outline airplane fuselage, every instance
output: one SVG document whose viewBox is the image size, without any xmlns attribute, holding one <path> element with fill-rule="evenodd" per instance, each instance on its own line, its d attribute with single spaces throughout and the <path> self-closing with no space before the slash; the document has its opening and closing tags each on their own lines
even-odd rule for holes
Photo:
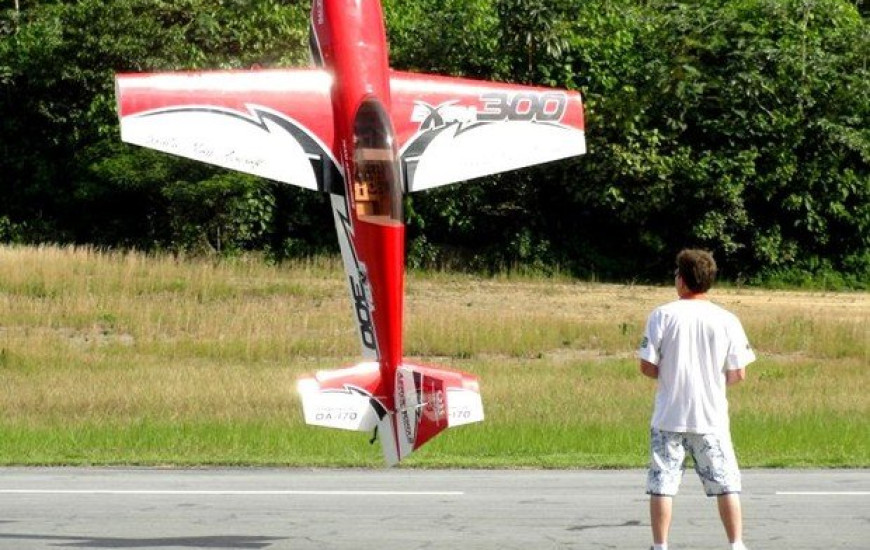
<svg viewBox="0 0 870 550">
<path fill-rule="evenodd" d="M 311 22 L 314 37 L 312 54 L 333 77 L 331 95 L 335 133 L 334 155 L 343 169 L 344 188 L 353 258 L 359 268 L 358 278 L 350 277 L 351 295 L 364 349 L 369 347 L 381 370 L 381 389 L 375 394 L 391 408 L 397 369 L 402 360 L 402 335 L 405 233 L 402 209 L 403 186 L 393 127 L 389 115 L 391 102 L 387 42 L 380 2 L 330 1 L 316 0 L 312 3 Z M 370 271 L 366 266 L 378 266 Z"/>
</svg>

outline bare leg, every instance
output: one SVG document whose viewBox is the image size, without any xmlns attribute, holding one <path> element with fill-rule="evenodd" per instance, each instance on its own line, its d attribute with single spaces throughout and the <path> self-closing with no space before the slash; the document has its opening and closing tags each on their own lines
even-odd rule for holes
<svg viewBox="0 0 870 550">
<path fill-rule="evenodd" d="M 738 494 L 726 494 L 717 497 L 718 510 L 730 544 L 742 540 L 742 513 L 740 500 Z"/>
<path fill-rule="evenodd" d="M 650 496 L 650 513 L 654 545 L 667 543 L 672 514 L 672 498 L 665 496 Z"/>
</svg>

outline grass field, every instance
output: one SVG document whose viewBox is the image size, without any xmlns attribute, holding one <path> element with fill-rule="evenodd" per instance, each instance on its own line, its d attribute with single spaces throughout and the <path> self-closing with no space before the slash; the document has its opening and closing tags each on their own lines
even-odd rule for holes
<svg viewBox="0 0 870 550">
<path fill-rule="evenodd" d="M 89 249 L 0 247 L 0 464 L 237 464 L 369 466 L 381 464 L 379 446 L 370 446 L 365 435 L 304 426 L 295 389 L 296 378 L 318 369 L 345 366 L 358 361 L 358 345 L 338 259 L 324 259 L 273 267 L 253 258 L 216 262 L 127 253 L 99 253 Z M 640 376 L 633 353 L 650 308 L 675 297 L 671 288 L 590 284 L 563 278 L 500 277 L 486 278 L 446 273 L 409 273 L 406 283 L 406 356 L 476 373 L 481 379 L 487 421 L 447 432 L 403 463 L 415 467 L 638 467 L 646 464 L 646 440 L 655 383 Z M 724 287 L 713 292 L 714 300 L 739 314 L 760 358 L 749 369 L 747 382 L 731 391 L 733 431 L 740 458 L 744 466 L 870 466 L 870 293 L 786 292 Z"/>
</svg>

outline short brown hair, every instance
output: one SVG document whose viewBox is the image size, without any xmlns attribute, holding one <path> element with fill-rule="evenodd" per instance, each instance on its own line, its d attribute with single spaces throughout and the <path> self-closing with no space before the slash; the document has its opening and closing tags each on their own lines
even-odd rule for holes
<svg viewBox="0 0 870 550">
<path fill-rule="evenodd" d="M 698 249 L 684 249 L 677 254 L 676 261 L 678 274 L 687 288 L 695 293 L 704 293 L 710 289 L 715 279 L 717 270 L 716 263 L 711 253 L 707 251 Z"/>
</svg>

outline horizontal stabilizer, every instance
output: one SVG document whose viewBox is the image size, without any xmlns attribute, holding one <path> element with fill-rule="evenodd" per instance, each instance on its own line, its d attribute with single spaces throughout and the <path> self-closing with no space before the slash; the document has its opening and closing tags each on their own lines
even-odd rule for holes
<svg viewBox="0 0 870 550">
<path fill-rule="evenodd" d="M 378 363 L 363 363 L 356 366 L 332 371 L 320 371 L 314 377 L 299 380 L 297 388 L 302 401 L 305 424 L 356 431 L 372 431 L 380 419 L 386 416 L 386 409 L 373 395 L 380 381 Z"/>
</svg>

